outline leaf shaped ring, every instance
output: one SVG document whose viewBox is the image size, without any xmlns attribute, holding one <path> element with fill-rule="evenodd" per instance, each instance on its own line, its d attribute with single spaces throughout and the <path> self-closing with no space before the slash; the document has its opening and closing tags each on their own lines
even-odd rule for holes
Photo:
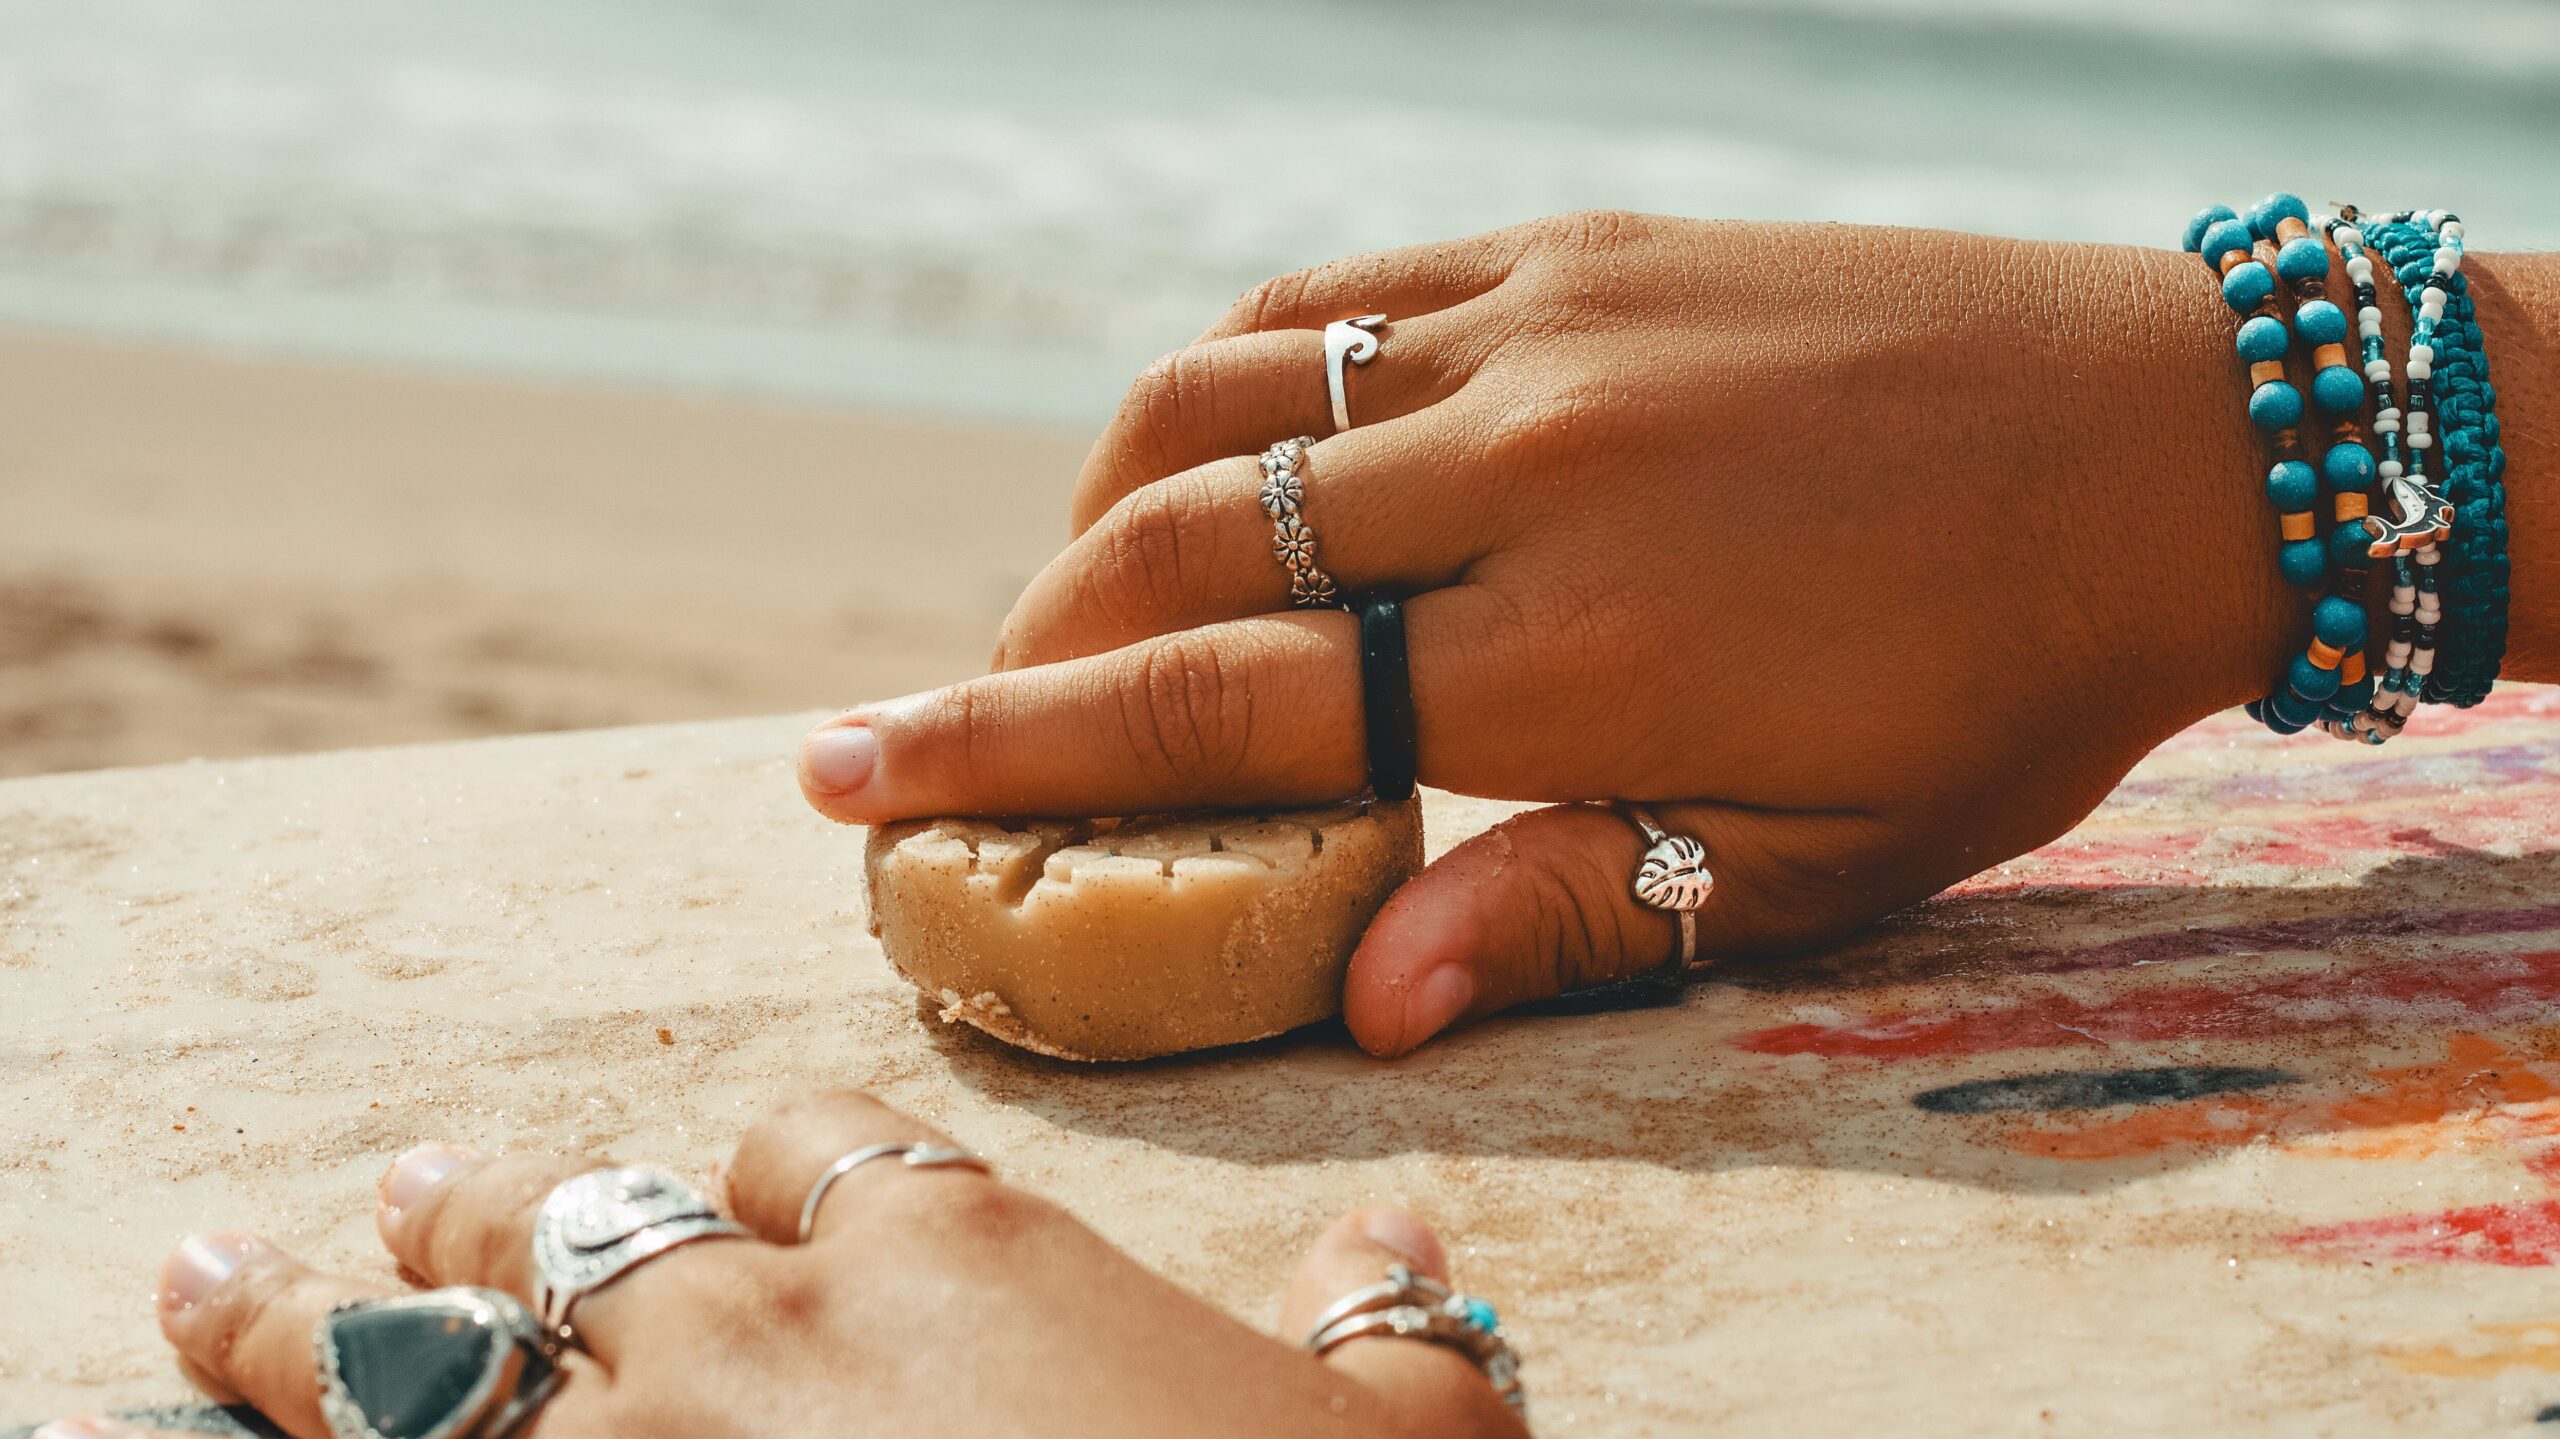
<svg viewBox="0 0 2560 1439">
<path fill-rule="evenodd" d="M 1712 893 L 1714 883 L 1703 844 L 1693 836 L 1668 834 L 1645 806 L 1619 801 L 1614 807 L 1637 828 L 1648 845 L 1631 885 L 1633 896 L 1646 907 L 1672 914 L 1680 928 L 1677 956 L 1664 967 L 1676 973 L 1696 964 L 1697 928 L 1695 913 Z"/>
</svg>

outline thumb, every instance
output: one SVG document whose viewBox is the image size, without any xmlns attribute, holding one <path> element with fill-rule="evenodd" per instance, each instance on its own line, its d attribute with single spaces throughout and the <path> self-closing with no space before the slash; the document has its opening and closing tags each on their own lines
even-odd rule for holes
<svg viewBox="0 0 2560 1439">
<path fill-rule="evenodd" d="M 1625 815 L 1601 805 L 1563 805 L 1518 815 L 1450 851 L 1396 894 L 1373 921 L 1352 958 L 1346 980 L 1344 1016 L 1357 1042 L 1381 1058 L 1404 1055 L 1452 1026 L 1530 1001 L 1660 970 L 1679 955 L 1676 916 L 1639 903 L 1630 887 L 1648 843 Z M 1836 873 L 1831 867 L 1781 858 L 1843 853 L 1838 827 L 1864 816 L 1789 814 L 1700 803 L 1650 806 L 1667 832 L 1698 837 L 1716 885 L 1698 912 L 1698 960 L 1797 948 L 1850 927 L 1865 915 L 1810 898 L 1806 876 Z"/>
</svg>

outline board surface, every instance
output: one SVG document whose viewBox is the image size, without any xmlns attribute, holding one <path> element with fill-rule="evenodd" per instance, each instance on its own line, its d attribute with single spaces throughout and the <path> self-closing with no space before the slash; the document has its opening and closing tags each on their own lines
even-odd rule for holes
<svg viewBox="0 0 2560 1439">
<path fill-rule="evenodd" d="M 145 1302 L 158 1254 L 188 1228 L 255 1225 L 317 1262 L 384 1274 L 367 1207 L 381 1166 L 416 1140 L 577 1148 L 707 1170 L 763 1105 L 809 1086 L 858 1083 L 945 1126 L 1187 1286 L 1265 1320 L 1297 1249 L 1346 1206 L 1397 1201 L 1445 1226 L 1466 1284 L 1502 1304 L 1548 1435 L 2560 1434 L 2560 1215 L 2560 694 L 2522 688 L 2373 753 L 2313 737 L 2281 742 L 2227 716 L 2172 741 L 2076 833 L 1817 960 L 1730 969 L 1666 1007 L 1508 1018 L 1384 1066 L 1325 1029 L 1208 1057 L 1122 1068 L 1069 1068 L 927 1021 L 863 934 L 860 838 L 804 811 L 784 760 L 802 717 L 40 778 L 0 784 L 0 1066 L 11 1111 L 0 1189 L 0 1423 L 183 1399 Z M 1434 852 L 1507 809 L 1431 796 Z"/>
</svg>

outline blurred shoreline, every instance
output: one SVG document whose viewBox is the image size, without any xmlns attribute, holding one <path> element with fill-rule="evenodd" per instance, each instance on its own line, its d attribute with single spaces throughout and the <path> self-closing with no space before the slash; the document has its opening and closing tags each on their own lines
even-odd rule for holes
<svg viewBox="0 0 2560 1439">
<path fill-rule="evenodd" d="M 2393 0 L 2338 0 L 2275 44 L 2259 15 L 2206 0 L 2109 7 L 2039 0 L 1511 0 L 1455 8 L 1416 0 L 1084 0 L 1067 7 L 1008 0 L 562 0 L 352 6 L 312 0 L 0 0 L 0 320 L 233 347 L 831 399 L 880 407 L 1098 426 L 1130 375 L 1195 334 L 1251 283 L 1301 266 L 1594 206 L 1709 217 L 1905 224 L 2047 239 L 2167 244 L 2197 206 L 2291 188 L 2314 200 L 2457 208 L 2484 250 L 2560 245 L 2560 191 L 2542 183 L 2560 121 L 2560 9 L 2536 0 L 2450 0 L 2416 25 Z M 2363 96 L 2447 95 L 2445 124 L 2347 125 Z M 2233 106 L 2300 121 L 2254 142 L 2232 131 Z"/>
<path fill-rule="evenodd" d="M 1089 435 L 1040 427 L 923 419 L 756 399 L 497 379 L 322 361 L 231 357 L 172 346 L 0 330 L 0 775 L 848 705 L 979 673 L 1010 598 L 1064 540 L 1067 493 Z"/>
</svg>

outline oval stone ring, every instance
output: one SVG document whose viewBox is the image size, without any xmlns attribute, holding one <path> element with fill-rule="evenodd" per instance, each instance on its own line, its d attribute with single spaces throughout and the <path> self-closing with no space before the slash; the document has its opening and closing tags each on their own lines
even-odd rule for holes
<svg viewBox="0 0 2560 1439">
<path fill-rule="evenodd" d="M 1711 894 L 1715 880 L 1707 866 L 1704 844 L 1692 836 L 1667 834 L 1646 807 L 1621 801 L 1615 806 L 1639 831 L 1648 845 L 1631 886 L 1635 898 L 1647 907 L 1672 914 L 1678 923 L 1679 937 L 1677 955 L 1663 967 L 1671 973 L 1682 972 L 1696 964 L 1697 928 L 1695 913 Z"/>
<path fill-rule="evenodd" d="M 321 1412 L 335 1439 L 503 1439 L 524 1427 L 562 1382 L 553 1353 L 533 1318 L 510 1295 L 487 1288 L 453 1287 L 393 1297 L 352 1301 L 331 1310 L 315 1331 Z"/>
</svg>

